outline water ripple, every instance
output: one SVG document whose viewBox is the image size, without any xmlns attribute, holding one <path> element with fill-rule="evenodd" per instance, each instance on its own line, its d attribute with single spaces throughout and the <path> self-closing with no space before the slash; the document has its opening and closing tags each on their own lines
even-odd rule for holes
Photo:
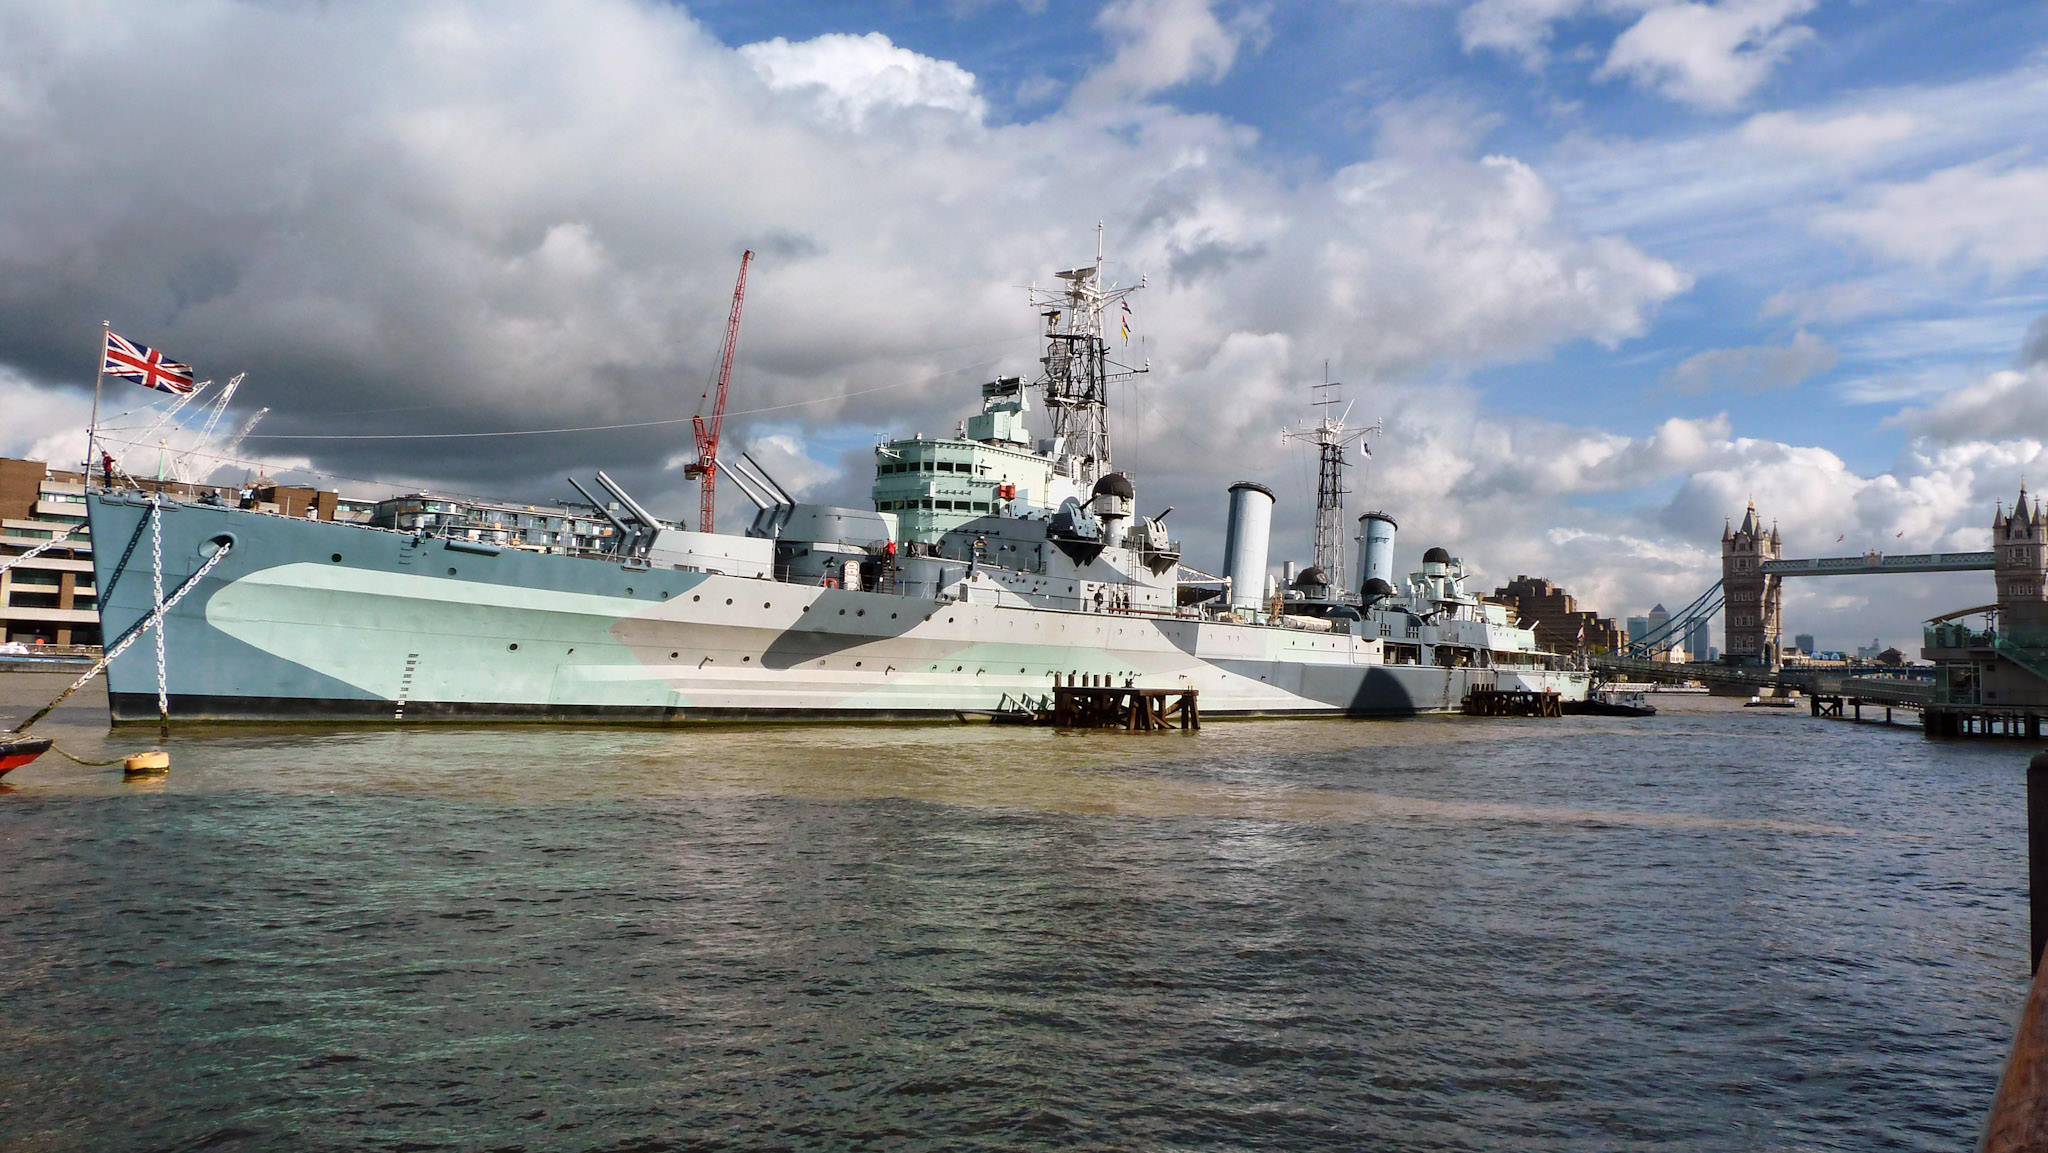
<svg viewBox="0 0 2048 1153">
<path fill-rule="evenodd" d="M 1549 1150 L 1950 1149 L 1975 1139 L 2025 985 L 2022 756 L 2003 746 L 1928 743 L 1907 732 L 1703 707 L 1648 722 L 1259 723 L 1149 740 L 977 728 L 738 730 L 199 730 L 173 738 L 174 773 L 142 792 L 101 771 L 36 764 L 1 798 L 0 1046 L 13 1057 L 0 1146 L 10 1149 L 1230 1149 Z M 81 726 L 66 745 L 84 754 L 119 741 Z"/>
</svg>

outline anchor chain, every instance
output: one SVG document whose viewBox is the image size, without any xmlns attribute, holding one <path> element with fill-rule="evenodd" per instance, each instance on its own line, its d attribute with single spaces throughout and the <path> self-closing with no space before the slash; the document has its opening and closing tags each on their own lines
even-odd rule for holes
<svg viewBox="0 0 2048 1153">
<path fill-rule="evenodd" d="M 26 731 L 107 668 L 110 663 L 124 652 L 153 624 L 161 636 L 161 619 L 182 600 L 215 567 L 227 557 L 233 546 L 224 540 L 215 553 L 163 601 L 161 607 L 128 629 L 114 646 L 82 676 L 51 702 L 9 732 L 17 735 Z"/>
<path fill-rule="evenodd" d="M 21 555 L 5 559 L 4 563 L 0 563 L 0 572 L 4 572 L 21 563 L 27 561 L 64 542 L 76 526 L 68 526 L 56 532 L 52 539 L 36 546 Z"/>
<path fill-rule="evenodd" d="M 155 632 L 155 659 L 160 729 L 162 736 L 168 736 L 167 670 L 165 656 L 165 631 L 160 621 L 165 610 L 161 538 L 161 494 L 153 494 L 150 501 L 151 514 L 154 617 L 159 622 Z"/>
</svg>

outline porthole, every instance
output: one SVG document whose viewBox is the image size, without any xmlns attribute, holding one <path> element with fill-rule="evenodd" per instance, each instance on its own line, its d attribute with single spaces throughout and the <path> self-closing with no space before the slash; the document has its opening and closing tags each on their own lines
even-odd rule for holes
<svg viewBox="0 0 2048 1153">
<path fill-rule="evenodd" d="M 743 656 L 743 662 L 751 662 L 751 655 L 747 656 Z"/>
<path fill-rule="evenodd" d="M 838 615 L 846 615 L 846 610 L 842 608 L 838 610 Z"/>
<path fill-rule="evenodd" d="M 764 602 L 763 609 L 772 609 L 772 603 L 768 602 Z"/>
<path fill-rule="evenodd" d="M 890 619 L 897 619 L 899 614 L 893 611 L 890 615 Z"/>
<path fill-rule="evenodd" d="M 679 651 L 672 651 L 670 654 L 670 660 L 679 659 Z"/>
<path fill-rule="evenodd" d="M 861 667 L 863 662 L 857 660 L 855 663 L 855 667 Z"/>
<path fill-rule="evenodd" d="M 660 598 L 664 600 L 669 599 L 670 593 L 665 590 L 660 593 Z"/>
<path fill-rule="evenodd" d="M 734 603 L 733 598 L 726 598 L 725 602 L 729 607 Z"/>
<path fill-rule="evenodd" d="M 701 595 L 693 594 L 692 599 L 693 602 L 701 601 Z"/>
<path fill-rule="evenodd" d="M 508 644 L 508 651 L 517 651 L 519 647 L 518 643 L 515 642 Z"/>
<path fill-rule="evenodd" d="M 634 595 L 635 589 L 631 586 L 627 586 L 625 589 L 625 594 L 629 596 Z"/>
<path fill-rule="evenodd" d="M 447 575 L 452 576 L 457 575 L 457 570 L 454 566 L 447 569 Z"/>
<path fill-rule="evenodd" d="M 857 616 L 865 616 L 865 609 L 859 609 L 856 613 Z"/>
<path fill-rule="evenodd" d="M 330 558 L 332 562 L 337 563 L 341 562 L 342 558 L 342 554 L 338 553 L 333 553 Z"/>
</svg>

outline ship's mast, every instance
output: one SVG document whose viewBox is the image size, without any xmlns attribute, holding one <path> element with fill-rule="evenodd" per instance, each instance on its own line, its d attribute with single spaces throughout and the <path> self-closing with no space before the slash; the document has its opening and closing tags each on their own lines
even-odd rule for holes
<svg viewBox="0 0 2048 1153">
<path fill-rule="evenodd" d="M 1072 461 L 1076 480 L 1089 483 L 1111 471 L 1111 441 L 1108 420 L 1108 384 L 1147 371 L 1145 365 L 1135 368 L 1113 361 L 1109 356 L 1104 317 L 1112 308 L 1127 312 L 1124 300 L 1145 282 L 1121 288 L 1103 286 L 1102 228 L 1098 223 L 1095 264 L 1055 274 L 1065 284 L 1057 289 L 1031 289 L 1031 301 L 1044 321 L 1045 352 L 1042 357 L 1043 373 L 1039 381 L 1061 457 Z M 1118 317 L 1119 332 L 1128 332 L 1122 315 Z"/>
<path fill-rule="evenodd" d="M 1349 406 L 1333 418 L 1332 409 L 1341 402 L 1342 383 L 1327 381 L 1313 386 L 1316 396 L 1311 405 L 1323 411 L 1314 425 L 1283 430 L 1283 439 L 1310 442 L 1318 447 L 1320 457 L 1313 559 L 1312 564 L 1324 572 L 1330 589 L 1347 589 L 1344 570 L 1345 498 L 1349 491 L 1344 484 L 1345 451 L 1350 431 L 1346 424 Z M 1366 431 L 1377 431 L 1378 423 Z"/>
</svg>

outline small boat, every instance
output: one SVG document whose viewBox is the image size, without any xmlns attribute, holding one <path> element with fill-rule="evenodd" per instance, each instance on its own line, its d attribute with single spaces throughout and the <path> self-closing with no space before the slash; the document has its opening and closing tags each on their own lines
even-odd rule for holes
<svg viewBox="0 0 2048 1153">
<path fill-rule="evenodd" d="M 1787 709 L 1796 707 L 1797 701 L 1791 697 L 1769 696 L 1756 695 L 1744 703 L 1744 708 L 1782 708 Z"/>
<path fill-rule="evenodd" d="M 49 749 L 53 743 L 51 738 L 0 738 L 0 775 L 32 762 Z"/>
<path fill-rule="evenodd" d="M 1597 690 L 1582 701 L 1564 701 L 1562 707 L 1565 715 L 1583 715 L 1629 717 L 1656 716 L 1657 709 L 1646 702 L 1642 691 L 1605 688 Z"/>
</svg>

